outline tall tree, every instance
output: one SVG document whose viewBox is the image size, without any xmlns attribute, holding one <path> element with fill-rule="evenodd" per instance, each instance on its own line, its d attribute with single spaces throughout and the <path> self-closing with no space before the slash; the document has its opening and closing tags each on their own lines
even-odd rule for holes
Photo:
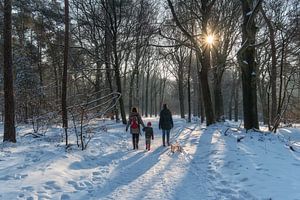
<svg viewBox="0 0 300 200">
<path fill-rule="evenodd" d="M 65 30 L 64 49 L 64 64 L 63 68 L 62 85 L 62 93 L 61 100 L 62 112 L 62 116 L 63 128 L 65 132 L 66 141 L 66 145 L 68 145 L 68 135 L 67 131 L 68 127 L 68 122 L 67 103 L 67 81 L 68 71 L 67 73 L 68 68 L 68 64 L 69 48 L 69 2 L 68 0 L 64 0 L 65 6 Z"/>
<path fill-rule="evenodd" d="M 262 0 L 255 1 L 253 0 L 241 0 L 243 17 L 242 30 L 242 46 L 238 52 L 238 59 L 239 65 L 241 69 L 242 75 L 242 83 L 243 101 L 244 123 L 244 128 L 247 130 L 255 128 L 258 129 L 259 127 L 258 123 L 257 106 L 257 82 L 256 78 L 257 70 L 255 59 L 256 38 L 257 28 L 255 22 L 255 16 L 256 16 L 262 1 Z"/>
<path fill-rule="evenodd" d="M 11 0 L 5 0 L 4 3 L 4 28 L 3 32 L 4 46 L 4 65 L 3 69 L 4 87 L 4 108 L 5 112 L 4 131 L 4 136 L 3 141 L 16 142 L 15 119 L 15 114 L 14 95 L 13 78 L 12 55 L 12 21 L 11 17 L 12 9 L 12 4 Z"/>
<path fill-rule="evenodd" d="M 222 81 L 224 73 L 228 64 L 229 57 L 234 45 L 236 44 L 236 39 L 239 33 L 237 26 L 237 22 L 239 18 L 238 14 L 240 10 L 238 0 L 233 0 L 229 2 L 224 0 L 222 1 L 218 1 L 215 6 L 213 12 L 219 14 L 211 16 L 211 25 L 210 30 L 212 62 L 213 85 L 214 105 L 215 116 L 217 121 L 222 120 L 224 113 L 223 97 L 222 88 Z"/>
<path fill-rule="evenodd" d="M 200 73 L 199 72 L 201 82 L 202 92 L 204 94 L 203 97 L 204 106 L 206 118 L 206 124 L 209 125 L 215 123 L 215 117 L 211 98 L 211 94 L 209 86 L 208 78 L 208 74 L 210 66 L 210 50 L 207 45 L 200 45 L 194 34 L 189 31 L 183 24 L 180 20 L 177 15 L 173 4 L 171 0 L 167 0 L 170 9 L 176 26 L 180 29 L 183 34 L 191 43 L 195 49 L 196 56 L 199 61 L 202 67 L 199 69 Z M 210 1 L 206 0 L 202 0 L 201 4 L 196 4 L 193 6 L 198 6 L 198 10 L 200 10 L 202 14 L 196 16 L 201 22 L 201 26 L 202 36 L 204 37 L 208 35 L 209 23 L 209 19 L 211 12 L 212 7 L 217 0 L 212 0 Z"/>
<path fill-rule="evenodd" d="M 276 51 L 275 36 L 275 32 L 271 19 L 268 18 L 264 9 L 262 7 L 261 12 L 263 17 L 267 25 L 269 32 L 269 37 L 271 49 L 271 71 L 270 75 L 271 99 L 271 104 L 270 109 L 271 107 L 270 117 L 269 121 L 272 126 L 274 125 L 276 115 L 277 111 L 277 94 L 276 96 L 277 86 L 276 82 L 277 76 L 277 56 Z"/>
<path fill-rule="evenodd" d="M 125 13 L 124 14 L 121 12 L 125 12 L 126 7 L 131 5 L 127 4 L 131 2 L 125 2 L 116 0 L 112 0 L 110 1 L 109 1 L 107 10 L 109 18 L 111 39 L 112 44 L 111 49 L 112 47 L 112 55 L 113 61 L 112 61 L 114 69 L 115 80 L 117 91 L 118 93 L 122 94 L 122 95 L 119 99 L 119 104 L 121 117 L 122 119 L 122 123 L 125 124 L 127 123 L 124 104 L 124 96 L 123 98 L 121 79 L 121 59 L 119 51 L 120 46 L 119 44 L 122 35 L 120 34 L 122 27 L 122 23 L 126 23 Z M 128 35 L 125 32 L 124 35 Z"/>
</svg>

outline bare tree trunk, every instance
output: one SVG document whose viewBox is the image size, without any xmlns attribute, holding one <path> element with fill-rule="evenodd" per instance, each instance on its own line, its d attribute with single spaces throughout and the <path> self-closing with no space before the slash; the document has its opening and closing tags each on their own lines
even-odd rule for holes
<svg viewBox="0 0 300 200">
<path fill-rule="evenodd" d="M 187 81 L 188 93 L 188 122 L 191 122 L 191 85 L 190 81 L 191 77 L 191 72 L 192 56 L 192 50 L 191 48 L 190 55 L 188 69 L 188 81 L 187 79 L 188 83 Z"/>
<path fill-rule="evenodd" d="M 272 126 L 272 131 L 276 132 L 277 129 L 279 125 L 281 120 L 279 119 L 282 117 L 281 114 L 283 106 L 284 98 L 284 91 L 285 93 L 283 86 L 284 88 L 284 79 L 283 74 L 286 50 L 286 39 L 282 37 L 282 49 L 281 53 L 280 68 L 280 73 L 279 77 L 280 81 L 279 86 L 279 91 L 278 98 L 279 96 L 278 102 L 277 113 L 276 118 L 274 124 L 273 128 Z"/>
<path fill-rule="evenodd" d="M 127 91 L 127 76 L 128 62 L 130 54 L 130 50 L 128 50 L 128 52 L 126 54 L 125 59 L 124 74 L 123 83 L 123 87 L 124 91 Z"/>
<path fill-rule="evenodd" d="M 154 100 L 153 99 L 154 93 L 153 89 L 154 91 L 153 87 L 154 89 L 154 82 L 152 77 L 151 79 L 151 83 L 150 98 L 150 117 L 152 117 L 153 113 L 153 106 Z"/>
<path fill-rule="evenodd" d="M 118 57 L 117 46 L 117 37 L 115 34 L 115 38 L 113 40 L 114 55 L 115 59 L 115 67 L 114 65 L 115 71 L 115 76 L 117 88 L 117 90 L 121 95 L 122 93 L 121 79 L 120 74 L 120 69 Z M 124 106 L 123 97 L 122 95 L 119 99 L 120 108 L 122 121 L 123 124 L 127 124 L 126 116 Z"/>
<path fill-rule="evenodd" d="M 53 59 L 53 64 L 52 62 L 53 68 L 53 70 L 55 82 L 55 100 L 58 100 L 59 98 L 59 79 L 57 71 L 57 68 L 54 60 L 54 56 L 52 59 Z"/>
<path fill-rule="evenodd" d="M 147 66 L 146 77 L 146 87 L 145 102 L 145 116 L 148 117 L 148 110 L 149 104 L 148 106 L 149 98 L 149 87 L 150 71 L 150 64 L 149 62 Z"/>
<path fill-rule="evenodd" d="M 65 6 L 65 33 L 64 52 L 64 65 L 63 69 L 62 86 L 62 95 L 61 99 L 62 103 L 62 116 L 63 128 L 65 132 L 66 142 L 66 147 L 68 144 L 68 132 L 67 134 L 68 124 L 67 105 L 67 74 L 68 64 L 69 44 L 69 2 L 68 0 L 64 0 Z"/>
<path fill-rule="evenodd" d="M 198 96 L 199 96 L 198 92 L 199 90 L 198 86 L 197 79 L 194 74 L 193 79 L 193 92 L 194 90 L 193 97 L 193 115 L 196 116 L 198 115 L 198 104 L 201 102 L 198 102 L 199 98 Z"/>
<path fill-rule="evenodd" d="M 214 81 L 214 98 L 215 112 L 216 120 L 219 121 L 221 120 L 221 118 L 224 114 L 223 101 L 222 90 L 221 79 L 219 74 L 215 74 Z"/>
<path fill-rule="evenodd" d="M 112 9 L 110 5 L 108 4 L 111 3 L 107 0 L 105 2 L 105 6 L 107 10 L 104 11 L 106 11 L 105 18 L 105 27 L 104 38 L 105 42 L 104 53 L 104 58 L 106 73 L 106 81 L 109 87 L 111 93 L 115 92 L 114 91 L 112 76 L 111 66 L 112 42 L 112 35 L 110 29 L 110 15 L 112 11 L 111 9 Z M 115 98 L 113 101 L 113 102 L 115 106 L 113 112 L 117 123 L 120 119 L 119 118 L 118 110 Z M 98 64 L 100 59 L 100 55 L 96 54 L 98 55 L 97 60 L 97 73 L 99 72 L 100 74 L 100 67 L 98 70 Z M 114 119 L 113 115 L 110 119 Z M 94 42 L 97 43 L 99 42 Z M 102 94 L 97 94 L 100 95 Z"/>
<path fill-rule="evenodd" d="M 145 96 L 146 98 L 146 93 L 145 88 L 146 90 L 145 85 L 145 73 L 143 69 L 142 74 L 142 78 L 141 82 L 142 81 L 141 85 L 142 85 L 141 100 L 142 104 L 141 107 L 141 112 L 144 117 L 145 114 L 145 108 L 146 100 Z"/>
<path fill-rule="evenodd" d="M 182 66 L 179 66 L 178 71 L 178 93 L 179 97 L 180 111 L 181 118 L 185 118 L 184 101 L 184 92 L 183 75 L 183 66 L 184 65 L 180 64 Z"/>
<path fill-rule="evenodd" d="M 205 49 L 203 53 L 203 58 L 199 61 L 201 62 L 201 66 L 200 77 L 202 90 L 201 90 L 203 95 L 202 96 L 206 118 L 206 124 L 209 125 L 213 124 L 215 121 L 214 113 L 213 108 L 209 86 L 208 79 L 208 69 L 210 65 L 210 61 L 209 50 L 207 49 Z M 198 58 L 200 58 L 200 55 L 198 55 Z"/>
<path fill-rule="evenodd" d="M 235 86 L 235 81 L 233 78 L 233 83 L 232 85 L 230 98 L 229 102 L 228 111 L 228 118 L 231 122 L 232 118 L 232 109 L 233 111 L 232 107 L 234 106 L 232 106 L 235 93 L 235 89 L 236 85 Z"/>
<path fill-rule="evenodd" d="M 133 94 L 134 82 L 135 72 L 133 71 L 130 78 L 129 89 L 128 102 L 129 110 L 129 114 L 131 111 L 132 106 L 133 108 Z"/>
<path fill-rule="evenodd" d="M 236 122 L 238 121 L 239 109 L 239 81 L 237 81 L 236 84 L 234 94 L 234 121 Z"/>
<path fill-rule="evenodd" d="M 41 41 L 39 41 L 38 44 L 38 67 L 39 75 L 40 87 L 43 87 L 44 85 L 43 76 L 42 61 L 42 54 Z"/>
<path fill-rule="evenodd" d="M 159 110 L 163 109 L 162 108 L 162 105 L 164 101 L 165 86 L 166 84 L 166 78 L 162 78 L 161 80 L 160 78 L 160 87 L 159 91 L 160 91 L 159 97 L 160 95 L 159 106 Z"/>
<path fill-rule="evenodd" d="M 206 124 L 209 125 L 215 123 L 215 119 L 211 97 L 208 80 L 208 70 L 210 66 L 210 57 L 209 50 L 208 48 L 200 49 L 199 45 L 197 41 L 181 24 L 175 12 L 175 10 L 171 0 L 167 0 L 170 9 L 174 20 L 177 26 L 182 32 L 191 42 L 194 46 L 196 50 L 197 59 L 199 59 L 201 63 L 200 76 L 202 89 L 203 98 L 204 105 L 205 109 L 206 119 Z M 203 35 L 207 35 L 208 18 L 210 13 L 211 6 L 213 5 L 215 1 L 212 1 L 208 6 L 208 1 L 202 1 L 202 8 L 203 12 L 202 21 L 202 29 Z"/>
<path fill-rule="evenodd" d="M 198 83 L 198 96 L 199 100 L 198 105 L 198 113 L 199 113 L 198 117 L 200 117 L 200 121 L 202 125 L 203 121 L 204 123 L 205 115 L 203 101 L 202 85 L 200 80 L 201 80 L 200 66 L 200 62 L 198 58 L 197 61 L 197 67 Z"/>
<path fill-rule="evenodd" d="M 16 141 L 15 120 L 15 116 L 14 93 L 13 81 L 12 52 L 12 34 L 11 36 L 12 27 L 11 20 L 12 4 L 11 0 L 5 0 L 4 3 L 4 29 L 3 34 L 4 38 L 4 65 L 3 69 L 4 89 L 4 110 L 5 114 L 4 118 L 4 134 L 3 141 L 13 142 L 14 144 Z"/>
<path fill-rule="evenodd" d="M 157 109 L 158 108 L 157 101 L 157 93 L 158 95 L 157 86 L 157 80 L 155 80 L 155 87 L 154 88 L 155 92 L 154 97 L 154 114 L 156 118 L 157 116 L 157 112 L 158 114 Z"/>
<path fill-rule="evenodd" d="M 247 130 L 254 128 L 258 129 L 259 127 L 258 123 L 257 106 L 257 95 L 256 93 L 257 89 L 256 78 L 257 68 L 255 60 L 255 46 L 256 38 L 255 40 L 257 29 L 254 19 L 261 2 L 263 1 L 259 0 L 258 2 L 252 1 L 242 0 L 243 21 L 242 28 L 242 41 L 243 43 L 241 48 L 238 53 L 238 59 L 242 74 L 243 101 L 244 123 L 244 128 Z"/>
<path fill-rule="evenodd" d="M 135 93 L 136 91 L 135 100 L 136 104 L 139 109 L 140 105 L 140 72 L 141 71 L 137 70 L 136 75 L 136 88 Z"/>
<path fill-rule="evenodd" d="M 271 96 L 271 110 L 270 117 L 271 115 L 270 121 L 272 126 L 274 126 L 274 124 L 277 112 L 277 99 L 276 90 L 277 68 L 276 46 L 275 43 L 275 33 L 271 20 L 267 17 L 265 12 L 264 9 L 261 8 L 261 12 L 263 16 L 264 20 L 265 20 L 269 30 L 269 36 L 271 48 L 271 71 L 270 76 Z"/>
</svg>

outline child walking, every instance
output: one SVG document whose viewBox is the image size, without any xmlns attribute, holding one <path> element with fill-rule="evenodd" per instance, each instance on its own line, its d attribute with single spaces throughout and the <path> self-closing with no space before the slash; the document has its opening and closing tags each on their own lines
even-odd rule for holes
<svg viewBox="0 0 300 200">
<path fill-rule="evenodd" d="M 145 136 L 146 150 L 150 151 L 151 139 L 152 137 L 152 141 L 154 139 L 153 128 L 150 126 L 152 126 L 151 122 L 148 122 L 147 125 L 147 127 L 144 127 L 143 130 L 145 132 Z"/>
</svg>

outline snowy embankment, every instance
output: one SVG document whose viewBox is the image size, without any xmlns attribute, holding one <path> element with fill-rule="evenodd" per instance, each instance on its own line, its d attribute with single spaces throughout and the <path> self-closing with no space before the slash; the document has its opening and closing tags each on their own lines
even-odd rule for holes
<svg viewBox="0 0 300 200">
<path fill-rule="evenodd" d="M 155 135 L 150 152 L 144 151 L 144 136 L 140 140 L 140 150 L 132 150 L 130 134 L 124 131 L 124 125 L 108 122 L 108 132 L 101 131 L 102 121 L 94 121 L 94 128 L 99 130 L 89 144 L 87 150 L 82 151 L 72 147 L 67 153 L 64 148 L 64 143 L 60 141 L 61 137 L 60 130 L 56 128 L 51 129 L 42 137 L 36 138 L 25 134 L 31 131 L 29 127 L 18 127 L 17 144 L 0 144 L 0 199 L 125 199 L 176 199 L 180 200 L 209 199 L 246 199 L 286 199 L 293 200 L 300 199 L 300 144 L 300 130 L 291 128 L 281 130 L 276 134 L 265 134 L 254 132 L 245 133 L 236 129 L 228 129 L 229 124 L 218 124 L 207 128 L 196 123 L 186 123 L 182 119 L 175 118 L 175 126 L 171 134 L 172 142 L 178 141 L 183 148 L 184 152 L 172 154 L 169 148 L 161 147 L 161 135 L 157 127 L 157 119 L 149 118 L 144 121 L 151 121 L 154 127 Z M 293 146 L 292 150 L 288 145 Z"/>
</svg>

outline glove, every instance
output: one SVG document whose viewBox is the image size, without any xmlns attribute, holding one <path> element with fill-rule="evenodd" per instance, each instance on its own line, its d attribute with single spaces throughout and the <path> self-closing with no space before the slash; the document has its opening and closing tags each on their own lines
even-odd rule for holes
<svg viewBox="0 0 300 200">
<path fill-rule="evenodd" d="M 128 128 L 126 128 L 126 133 L 128 130 Z"/>
</svg>

